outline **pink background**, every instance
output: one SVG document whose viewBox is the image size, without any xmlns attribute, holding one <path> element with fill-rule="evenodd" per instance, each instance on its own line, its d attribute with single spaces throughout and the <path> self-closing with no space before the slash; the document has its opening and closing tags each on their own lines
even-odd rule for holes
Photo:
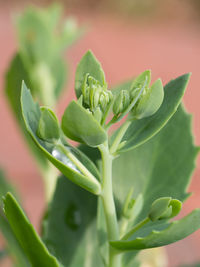
<svg viewBox="0 0 200 267">
<path fill-rule="evenodd" d="M 69 90 L 63 94 L 59 102 L 58 111 L 60 116 L 70 99 L 75 95 L 72 91 L 76 65 L 86 50 L 91 49 L 100 61 L 104 69 L 109 85 L 113 85 L 147 69 L 152 69 L 153 79 L 161 77 L 164 83 L 186 72 L 192 72 L 191 80 L 184 98 L 184 102 L 187 110 L 193 114 L 193 126 L 195 137 L 195 144 L 200 145 L 200 71 L 199 63 L 200 61 L 200 34 L 199 23 L 194 23 L 187 20 L 165 20 L 140 23 L 140 21 L 134 21 L 116 16 L 110 16 L 106 13 L 93 15 L 85 10 L 81 12 L 72 12 L 77 16 L 80 23 L 84 22 L 90 25 L 88 32 L 78 43 L 68 50 L 66 57 L 70 63 L 71 69 L 70 79 L 68 83 Z M 19 130 L 6 101 L 4 93 L 4 74 L 17 47 L 11 16 L 16 10 L 9 7 L 0 7 L 0 119 L 1 123 L 0 130 L 0 165 L 5 169 L 10 181 L 14 184 L 22 195 L 24 206 L 33 224 L 39 229 L 39 223 L 44 207 L 44 192 L 41 180 L 34 162 L 22 138 Z M 169 266 L 176 266 L 180 263 L 188 263 L 200 260 L 199 250 L 200 244 L 200 230 L 196 233 L 182 241 L 167 247 L 169 255 Z M 198 164 L 193 176 L 193 180 L 189 190 L 195 193 L 192 196 L 184 205 L 184 214 L 190 212 L 193 208 L 200 207 L 200 161 L 198 158 Z"/>
</svg>

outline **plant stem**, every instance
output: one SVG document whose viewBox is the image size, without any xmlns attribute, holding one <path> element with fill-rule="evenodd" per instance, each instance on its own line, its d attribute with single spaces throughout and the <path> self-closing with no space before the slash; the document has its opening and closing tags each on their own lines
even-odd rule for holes
<svg viewBox="0 0 200 267">
<path fill-rule="evenodd" d="M 100 194 L 101 190 L 101 187 L 99 182 L 98 181 L 88 169 L 78 160 L 78 158 L 73 155 L 70 151 L 71 150 L 66 149 L 64 145 L 63 144 L 59 144 L 58 146 L 62 151 L 71 161 L 78 169 L 79 170 L 89 179 L 99 187 L 99 192 L 96 193 L 99 194 Z"/>
<path fill-rule="evenodd" d="M 56 185 L 57 179 L 59 175 L 59 173 L 57 169 L 52 165 L 51 166 L 50 163 L 45 167 L 47 168 L 42 168 L 40 169 L 41 173 L 42 176 L 45 184 L 45 195 L 47 203 L 50 201 L 53 195 Z"/>
<path fill-rule="evenodd" d="M 119 145 L 124 135 L 131 123 L 131 121 L 127 120 L 122 126 L 119 131 L 110 149 L 110 153 L 113 154 L 116 152 Z"/>
<path fill-rule="evenodd" d="M 138 230 L 143 226 L 151 220 L 147 217 L 148 218 L 146 218 L 133 227 L 130 231 L 121 238 L 121 240 L 126 240 L 130 237 Z"/>
<path fill-rule="evenodd" d="M 112 183 L 112 162 L 113 158 L 109 151 L 107 142 L 106 144 L 99 145 L 99 149 L 101 153 L 102 159 L 102 194 L 101 194 L 103 205 L 106 221 L 108 240 L 108 241 L 113 240 L 118 240 L 119 238 L 119 231 L 116 213 L 116 211 L 113 194 Z M 113 248 L 109 245 L 109 267 L 120 267 L 121 265 L 121 255 L 117 254 L 115 249 Z"/>
</svg>

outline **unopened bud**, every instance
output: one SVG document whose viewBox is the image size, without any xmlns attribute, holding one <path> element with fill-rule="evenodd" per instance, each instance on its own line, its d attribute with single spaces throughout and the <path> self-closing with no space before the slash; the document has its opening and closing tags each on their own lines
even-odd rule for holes
<svg viewBox="0 0 200 267">
<path fill-rule="evenodd" d="M 148 216 L 151 221 L 153 221 L 165 219 L 169 219 L 175 217 L 180 211 L 182 207 L 182 203 L 178 200 L 177 199 L 173 199 L 170 197 L 163 197 L 158 199 L 153 202 Z"/>
<path fill-rule="evenodd" d="M 113 112 L 116 116 L 117 115 L 121 113 L 128 107 L 130 103 L 130 99 L 129 92 L 126 90 L 122 90 L 118 95 L 115 100 L 113 107 Z"/>
<path fill-rule="evenodd" d="M 41 107 L 41 115 L 39 120 L 37 132 L 37 136 L 41 139 L 48 142 L 52 142 L 59 139 L 60 137 L 60 131 L 59 124 L 58 120 L 56 116 L 52 110 L 46 107 Z"/>
<path fill-rule="evenodd" d="M 145 87 L 144 88 L 138 100 L 131 111 L 131 117 L 135 118 L 136 119 L 140 119 L 151 116 L 152 115 L 158 110 L 161 105 L 163 101 L 164 96 L 164 92 L 162 83 L 160 79 L 158 79 L 158 80 L 154 82 L 152 86 L 150 88 L 144 85 L 145 84 L 138 85 L 138 87 L 133 89 L 131 92 L 131 98 L 133 99 L 137 97 L 142 88 L 143 85 Z"/>
</svg>

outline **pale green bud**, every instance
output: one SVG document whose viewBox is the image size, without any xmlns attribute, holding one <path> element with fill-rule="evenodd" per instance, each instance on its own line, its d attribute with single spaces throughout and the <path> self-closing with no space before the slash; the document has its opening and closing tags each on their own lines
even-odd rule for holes
<svg viewBox="0 0 200 267">
<path fill-rule="evenodd" d="M 108 91 L 105 87 L 105 86 L 102 87 L 98 80 L 97 80 L 88 74 L 86 74 L 85 77 L 82 88 L 82 94 L 83 98 L 82 101 L 82 105 L 90 110 L 98 121 L 102 118 L 102 112 L 104 112 L 111 101 L 113 97 L 112 92 Z M 98 106 L 101 110 L 101 113 L 98 108 Z"/>
<path fill-rule="evenodd" d="M 140 119 L 151 116 L 152 115 L 159 109 L 163 101 L 164 96 L 164 92 L 162 83 L 160 79 L 158 79 L 158 80 L 154 82 L 152 86 L 150 88 L 146 86 L 144 88 L 138 100 L 131 111 L 131 117 L 136 119 Z M 142 86 L 142 85 L 139 86 L 131 91 L 131 95 L 132 101 L 138 95 L 141 90 Z"/>
<path fill-rule="evenodd" d="M 128 107 L 130 103 L 130 99 L 129 92 L 126 90 L 121 90 L 117 97 L 116 97 L 113 107 L 113 112 L 116 116 L 117 115 L 121 113 Z"/>
<path fill-rule="evenodd" d="M 41 114 L 38 125 L 37 132 L 37 136 L 41 139 L 48 142 L 54 142 L 54 141 L 59 139 L 60 137 L 60 129 L 58 120 L 56 116 L 52 110 L 46 107 L 41 107 L 40 110 L 41 110 Z"/>
<path fill-rule="evenodd" d="M 112 93 L 108 91 L 102 91 L 100 95 L 99 101 L 101 109 L 103 110 L 101 111 L 105 111 L 105 110 L 107 106 L 110 102 L 112 97 L 111 96 Z"/>
<path fill-rule="evenodd" d="M 83 101 L 83 105 L 84 104 L 87 106 L 89 106 L 89 88 L 87 82 L 89 74 L 86 74 L 85 77 L 82 88 Z"/>
<path fill-rule="evenodd" d="M 173 199 L 170 197 L 163 197 L 154 201 L 151 206 L 150 211 L 148 216 L 151 221 L 153 221 L 165 219 L 169 219 L 175 217 L 180 212 L 182 207 L 182 203 L 178 200 L 177 199 Z"/>
</svg>

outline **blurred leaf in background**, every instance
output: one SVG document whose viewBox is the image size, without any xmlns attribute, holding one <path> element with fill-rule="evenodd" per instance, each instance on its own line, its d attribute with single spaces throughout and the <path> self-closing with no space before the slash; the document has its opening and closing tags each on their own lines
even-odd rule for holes
<svg viewBox="0 0 200 267">
<path fill-rule="evenodd" d="M 21 113 L 20 100 L 20 93 L 22 81 L 23 79 L 31 90 L 33 96 L 43 105 L 55 108 L 59 96 L 64 88 L 65 83 L 67 79 L 68 68 L 63 56 L 65 50 L 79 38 L 83 34 L 84 30 L 78 28 L 77 24 L 74 18 L 69 18 L 60 24 L 61 8 L 59 5 L 54 4 L 45 9 L 42 9 L 34 7 L 28 7 L 16 20 L 16 27 L 19 44 L 19 49 L 13 57 L 12 61 L 6 75 L 5 84 L 5 91 L 12 110 L 26 138 L 26 140 L 29 146 L 37 160 L 42 175 L 47 181 L 47 195 L 50 194 L 54 187 L 53 176 L 56 176 L 55 170 L 51 168 L 47 161 L 32 141 L 24 129 L 24 124 Z M 51 184 L 49 184 L 50 178 L 51 177 Z"/>
<path fill-rule="evenodd" d="M 29 267 L 30 265 L 27 258 L 23 253 L 22 249 L 17 240 L 4 214 L 3 209 L 2 197 L 6 195 L 8 191 L 9 192 L 12 192 L 16 197 L 16 193 L 13 188 L 11 184 L 9 183 L 7 178 L 1 168 L 0 171 L 0 231 L 6 241 L 6 246 L 5 244 L 4 250 L 1 251 L 0 260 L 0 266 L 1 264 L 1 260 L 8 256 L 11 256 L 16 267 Z"/>
</svg>

